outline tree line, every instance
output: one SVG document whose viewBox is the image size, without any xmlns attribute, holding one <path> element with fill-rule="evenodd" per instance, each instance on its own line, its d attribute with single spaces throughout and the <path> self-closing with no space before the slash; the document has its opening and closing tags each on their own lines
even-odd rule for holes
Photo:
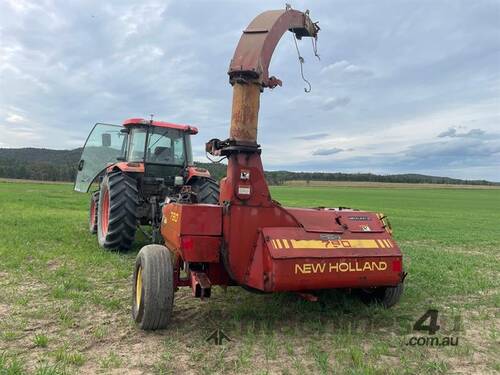
<svg viewBox="0 0 500 375">
<path fill-rule="evenodd" d="M 53 150 L 36 148 L 4 149 L 0 148 L 0 178 L 6 178 L 51 181 L 74 181 L 76 176 L 78 163 L 82 149 L 66 150 Z M 299 180 L 308 182 L 313 181 L 354 181 L 412 183 L 458 184 L 481 185 L 500 185 L 500 184 L 483 180 L 465 180 L 416 174 L 379 175 L 368 173 L 357 173 L 353 174 L 341 173 L 306 172 L 274 171 L 265 171 L 265 178 L 270 185 L 282 185 L 288 181 Z M 202 163 L 195 162 L 197 166 L 208 169 L 213 177 L 218 181 L 226 175 L 226 164 Z"/>
</svg>

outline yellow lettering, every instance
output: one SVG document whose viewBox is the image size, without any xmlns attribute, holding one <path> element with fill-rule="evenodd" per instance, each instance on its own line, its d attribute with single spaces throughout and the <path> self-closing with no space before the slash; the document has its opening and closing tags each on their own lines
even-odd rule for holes
<svg viewBox="0 0 500 375">
<path fill-rule="evenodd" d="M 385 262 L 378 262 L 378 264 L 374 262 L 373 261 L 374 266 L 374 270 L 376 268 L 377 270 L 382 271 L 386 270 L 387 268 L 387 263 Z"/>
<path fill-rule="evenodd" d="M 326 264 L 317 263 L 310 266 L 312 266 L 312 272 L 315 273 L 321 272 L 322 273 L 324 272 Z"/>
<path fill-rule="evenodd" d="M 301 274 L 307 273 L 311 273 L 310 268 L 310 264 L 305 264 L 299 265 L 301 264 L 295 264 L 295 273 L 303 273 Z"/>
<path fill-rule="evenodd" d="M 386 270 L 388 266 L 386 262 L 366 262 L 362 265 L 356 261 L 353 262 L 328 263 L 328 269 L 326 263 L 315 263 L 295 264 L 295 274 L 305 274 L 331 272 L 352 272 L 375 271 L 382 271 Z"/>
<path fill-rule="evenodd" d="M 171 211 L 170 214 L 170 218 L 172 222 L 177 222 L 179 218 L 179 213 L 178 213 Z"/>
<path fill-rule="evenodd" d="M 349 270 L 349 266 L 348 263 L 340 263 L 338 268 L 339 268 L 340 273 L 341 272 L 346 272 Z"/>
</svg>

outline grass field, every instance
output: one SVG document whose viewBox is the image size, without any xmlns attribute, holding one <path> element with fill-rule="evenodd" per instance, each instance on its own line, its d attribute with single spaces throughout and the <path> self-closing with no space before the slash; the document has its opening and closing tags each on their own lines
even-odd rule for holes
<svg viewBox="0 0 500 375">
<path fill-rule="evenodd" d="M 209 301 L 194 300 L 187 289 L 179 291 L 176 297 L 172 327 L 166 330 L 148 333 L 137 330 L 130 317 L 131 281 L 132 264 L 141 244 L 128 254 L 101 251 L 87 229 L 87 196 L 73 193 L 70 185 L 16 183 L 2 182 L 0 186 L 0 343 L 0 374 L 147 373 L 203 373 L 308 374 L 312 373 L 369 374 L 393 374 L 496 373 L 500 372 L 499 259 L 500 237 L 500 192 L 496 190 L 462 189 L 424 189 L 321 187 L 273 187 L 274 198 L 289 206 L 347 206 L 385 212 L 391 219 L 397 240 L 405 253 L 406 290 L 401 303 L 391 310 L 363 304 L 350 294 L 332 291 L 322 292 L 318 303 L 305 302 L 293 294 L 255 295 L 238 288 L 215 288 Z M 430 308 L 438 309 L 440 329 L 435 336 L 441 338 L 451 336 L 460 339 L 457 346 L 435 347 L 406 345 L 411 337 L 427 335 L 412 331 L 413 323 Z M 215 328 L 220 328 L 233 340 L 218 347 L 204 341 Z"/>
</svg>

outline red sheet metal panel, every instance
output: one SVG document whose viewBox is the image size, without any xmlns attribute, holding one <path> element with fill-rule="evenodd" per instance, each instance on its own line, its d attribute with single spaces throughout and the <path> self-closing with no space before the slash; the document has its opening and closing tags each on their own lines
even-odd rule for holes
<svg viewBox="0 0 500 375">
<path fill-rule="evenodd" d="M 183 260 L 189 262 L 208 262 L 215 263 L 219 261 L 219 257 L 222 237 L 222 209 L 219 205 L 197 204 L 185 204 L 171 203 L 164 206 L 162 210 L 163 215 L 161 227 L 161 232 L 167 246 L 173 251 L 181 255 Z"/>
<path fill-rule="evenodd" d="M 333 210 L 318 209 L 290 208 L 288 207 L 285 209 L 297 219 L 306 231 L 329 233 L 343 233 L 344 229 L 337 221 L 338 213 Z"/>
<path fill-rule="evenodd" d="M 402 255 L 398 247 L 387 232 L 377 233 L 347 233 L 341 236 L 337 234 L 308 232 L 301 228 L 286 227 L 262 228 L 260 238 L 262 243 L 256 248 L 248 274 L 247 282 L 250 286 L 267 291 L 296 291 L 341 288 L 355 288 L 385 286 L 393 286 L 400 282 L 403 275 L 402 270 Z"/>
<path fill-rule="evenodd" d="M 191 262 L 215 263 L 219 262 L 219 255 L 221 244 L 221 237 L 209 236 L 181 236 L 180 243 L 180 251 L 184 261 Z"/>
<path fill-rule="evenodd" d="M 287 211 L 291 213 L 302 225 L 305 230 L 311 232 L 336 233 L 342 233 L 346 230 L 353 232 L 381 232 L 385 231 L 376 213 L 363 211 L 339 209 L 319 208 L 314 209 L 296 208 L 292 208 L 286 207 Z"/>
<path fill-rule="evenodd" d="M 165 236 L 170 237 L 170 231 L 174 231 L 178 235 L 196 235 L 219 236 L 222 234 L 222 207 L 218 205 L 206 204 L 187 204 L 171 203 L 163 207 L 162 232 Z M 164 234 L 164 228 L 166 229 Z"/>
<path fill-rule="evenodd" d="M 303 258 L 299 261 L 292 259 L 274 260 L 272 272 L 273 277 L 270 291 L 297 291 L 338 288 L 358 288 L 384 286 L 395 286 L 400 282 L 402 277 L 401 273 L 396 271 L 395 265 L 400 265 L 400 257 L 379 257 L 345 258 L 338 257 L 329 259 Z"/>
<path fill-rule="evenodd" d="M 339 215 L 338 219 L 339 223 L 346 227 L 349 231 L 353 233 L 358 232 L 384 232 L 385 230 L 382 223 L 376 213 L 372 212 L 360 211 L 343 211 L 338 211 Z"/>
</svg>

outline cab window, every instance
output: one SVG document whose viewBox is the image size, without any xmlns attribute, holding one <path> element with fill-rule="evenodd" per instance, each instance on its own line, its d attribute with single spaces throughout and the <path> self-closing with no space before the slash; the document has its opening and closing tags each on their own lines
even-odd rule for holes
<svg viewBox="0 0 500 375">
<path fill-rule="evenodd" d="M 184 144 L 183 137 L 184 133 L 176 129 L 163 128 L 159 127 L 155 127 L 150 130 L 147 153 L 147 161 L 153 163 L 173 165 L 184 165 Z"/>
</svg>

